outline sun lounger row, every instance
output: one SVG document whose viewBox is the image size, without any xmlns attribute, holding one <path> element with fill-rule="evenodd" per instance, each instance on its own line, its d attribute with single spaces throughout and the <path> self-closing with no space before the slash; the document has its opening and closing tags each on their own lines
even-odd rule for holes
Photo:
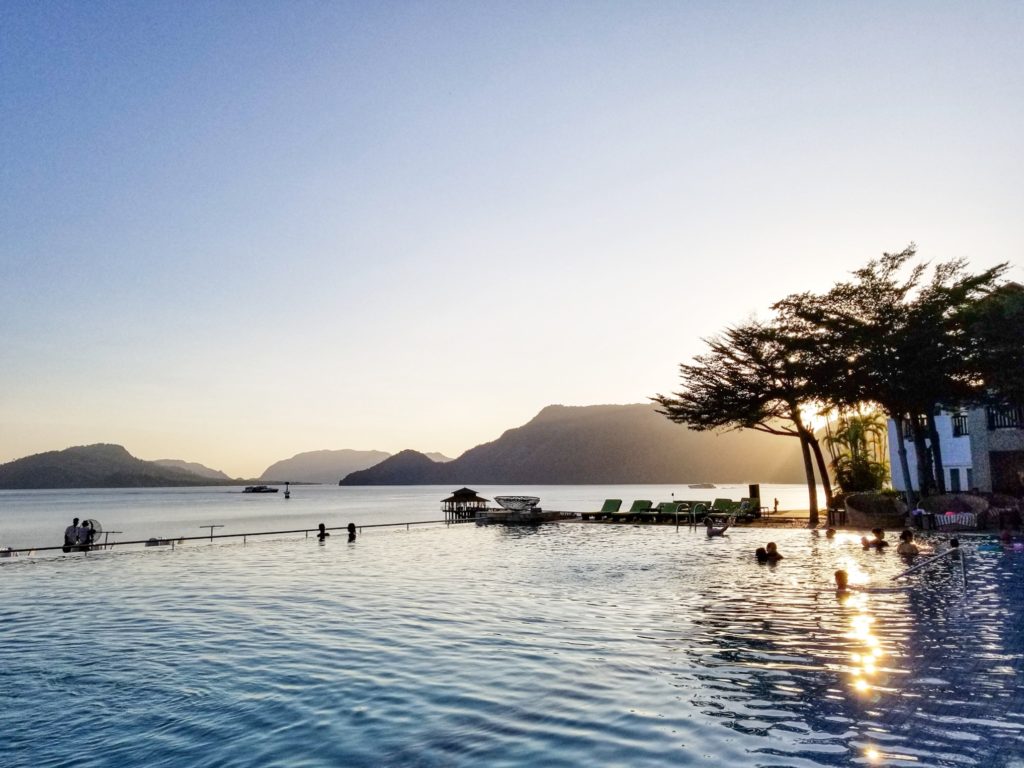
<svg viewBox="0 0 1024 768">
<path fill-rule="evenodd" d="M 647 499 L 635 500 L 627 510 L 621 510 L 622 499 L 607 499 L 599 512 L 581 513 L 581 520 L 605 520 L 621 522 L 667 522 L 674 521 L 678 518 L 691 522 L 701 522 L 706 515 L 732 515 L 740 519 L 752 519 L 760 516 L 759 499 L 745 498 L 738 502 L 720 497 L 709 505 L 707 501 L 682 501 L 662 502 L 656 505 Z"/>
</svg>

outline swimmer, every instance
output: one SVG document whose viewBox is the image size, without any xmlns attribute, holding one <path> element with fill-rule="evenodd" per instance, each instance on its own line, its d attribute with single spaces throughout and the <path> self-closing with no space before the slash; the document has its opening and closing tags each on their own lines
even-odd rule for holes
<svg viewBox="0 0 1024 768">
<path fill-rule="evenodd" d="M 868 549 L 873 548 L 879 551 L 888 546 L 888 542 L 884 541 L 884 531 L 880 528 L 876 528 L 872 530 L 874 538 L 869 540 L 867 537 L 862 537 L 861 541 L 864 549 Z"/>
<path fill-rule="evenodd" d="M 767 550 L 763 547 L 758 547 L 755 551 L 755 557 L 758 563 L 763 564 L 768 563 L 768 557 Z"/>
<path fill-rule="evenodd" d="M 326 538 L 330 536 L 330 533 L 326 531 L 324 523 L 320 523 L 318 527 L 318 532 L 317 537 L 320 542 L 324 542 Z"/>
<path fill-rule="evenodd" d="M 1013 535 L 1009 529 L 1003 529 L 1000 534 L 1000 543 L 1005 547 L 1011 547 L 1013 543 Z"/>
<path fill-rule="evenodd" d="M 840 569 L 835 571 L 834 575 L 837 595 L 843 595 L 851 593 L 848 587 L 848 573 L 844 570 Z"/>
<path fill-rule="evenodd" d="M 778 551 L 777 546 L 775 542 L 769 542 L 766 546 L 767 561 L 769 564 L 773 564 L 784 558 Z"/>
<path fill-rule="evenodd" d="M 826 531 L 826 538 L 829 539 L 834 539 L 836 535 L 836 530 L 833 528 L 828 528 Z"/>
<path fill-rule="evenodd" d="M 350 522 L 347 527 L 348 535 L 348 541 L 353 543 L 356 539 L 356 528 L 355 524 Z"/>
<path fill-rule="evenodd" d="M 907 529 L 900 534 L 900 543 L 897 548 L 897 554 L 904 557 L 911 558 L 919 554 L 919 549 L 913 540 L 915 536 L 911 530 Z"/>
</svg>

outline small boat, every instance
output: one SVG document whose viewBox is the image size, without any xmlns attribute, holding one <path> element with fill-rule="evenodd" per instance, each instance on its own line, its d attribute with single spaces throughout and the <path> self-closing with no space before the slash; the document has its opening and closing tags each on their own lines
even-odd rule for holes
<svg viewBox="0 0 1024 768">
<path fill-rule="evenodd" d="M 714 489 L 716 486 L 712 483 L 697 483 L 695 484 L 689 484 L 688 488 L 697 489 Z"/>
<path fill-rule="evenodd" d="M 277 493 L 280 489 L 264 485 L 256 485 L 254 486 L 248 486 L 243 489 L 243 493 Z"/>
<path fill-rule="evenodd" d="M 522 511 L 532 509 L 538 505 L 540 501 L 539 497 L 527 496 L 495 496 L 495 502 L 504 509 L 511 511 Z"/>
</svg>

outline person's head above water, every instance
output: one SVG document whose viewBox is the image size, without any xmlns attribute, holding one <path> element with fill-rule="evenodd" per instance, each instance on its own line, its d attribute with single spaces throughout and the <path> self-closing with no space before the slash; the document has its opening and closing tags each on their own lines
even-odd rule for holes
<svg viewBox="0 0 1024 768">
<path fill-rule="evenodd" d="M 766 546 L 766 550 L 769 554 L 777 551 L 777 544 L 774 542 L 769 542 Z"/>
<path fill-rule="evenodd" d="M 837 531 L 833 528 L 828 528 L 826 532 L 826 537 L 830 539 L 835 537 Z"/>
<path fill-rule="evenodd" d="M 884 530 L 880 528 L 875 528 L 870 532 L 878 539 L 884 539 L 885 535 Z"/>
<path fill-rule="evenodd" d="M 900 540 L 904 542 L 909 542 L 913 541 L 914 536 L 913 532 L 906 528 L 900 535 Z"/>
<path fill-rule="evenodd" d="M 837 591 L 845 591 L 848 586 L 848 573 L 844 570 L 840 569 L 835 571 L 834 575 Z"/>
<path fill-rule="evenodd" d="M 763 547 L 758 547 L 755 551 L 755 556 L 758 562 L 767 562 L 768 556 L 766 549 Z"/>
<path fill-rule="evenodd" d="M 320 522 L 318 527 L 320 532 L 324 532 L 325 530 L 325 524 Z"/>
</svg>

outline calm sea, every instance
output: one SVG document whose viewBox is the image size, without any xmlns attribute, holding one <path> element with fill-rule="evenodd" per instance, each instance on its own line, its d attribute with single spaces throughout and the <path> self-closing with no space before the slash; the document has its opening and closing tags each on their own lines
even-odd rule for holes
<svg viewBox="0 0 1024 768">
<path fill-rule="evenodd" d="M 893 590 L 890 577 L 906 567 L 892 552 L 864 552 L 853 535 L 827 541 L 804 530 L 746 529 L 717 540 L 683 527 L 560 523 L 525 529 L 474 525 L 366 529 L 353 544 L 337 533 L 323 545 L 301 535 L 64 555 L 0 559 L 0 687 L 0 739 L 4 766 L 846 766 L 850 765 L 1024 767 L 1024 553 L 1004 552 L 980 536 L 965 539 L 967 571 L 945 560 L 905 580 L 910 588 Z M 132 535 L 180 535 L 206 523 L 271 528 L 296 515 L 338 524 L 407 515 L 430 498 L 424 517 L 436 515 L 437 489 L 298 489 L 291 501 L 206 490 L 16 494 L 18 509 L 37 509 L 43 528 L 18 528 L 7 494 L 1 528 L 40 543 L 34 531 L 63 527 L 65 516 L 96 517 Z M 566 505 L 580 492 L 591 509 L 607 495 L 647 498 L 657 493 L 562 488 Z M 839 601 L 831 585 L 832 572 L 842 566 L 857 586 L 879 588 Z M 775 567 L 758 566 L 750 554 L 771 535 L 787 558 Z"/>
<path fill-rule="evenodd" d="M 244 494 L 238 486 L 171 489 L 111 489 L 60 491 L 0 491 L 0 546 L 18 548 L 61 545 L 64 531 L 74 517 L 98 520 L 114 540 L 125 541 L 202 535 L 207 525 L 223 525 L 216 533 L 235 533 L 316 528 L 319 522 L 334 526 L 442 520 L 441 501 L 455 489 L 435 486 L 355 487 L 313 485 L 292 487 L 291 499 L 285 500 L 283 490 L 275 494 Z M 626 507 L 637 498 L 655 502 L 677 499 L 709 500 L 721 496 L 738 500 L 748 494 L 747 485 L 721 485 L 709 490 L 667 485 L 583 486 L 552 486 L 473 486 L 482 495 L 492 501 L 495 495 L 530 495 L 539 497 L 544 509 L 575 511 L 596 511 L 606 498 L 620 498 Z M 808 509 L 807 488 L 799 485 L 761 485 L 761 495 L 768 506 L 778 497 L 781 509 Z"/>
</svg>

